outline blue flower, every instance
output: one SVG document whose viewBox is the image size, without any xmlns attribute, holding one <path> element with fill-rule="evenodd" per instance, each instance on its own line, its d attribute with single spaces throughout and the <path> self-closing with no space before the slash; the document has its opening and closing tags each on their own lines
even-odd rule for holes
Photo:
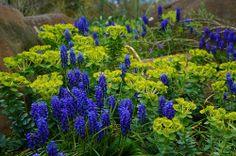
<svg viewBox="0 0 236 156">
<path fill-rule="evenodd" d="M 37 153 L 36 153 L 34 154 L 32 155 L 34 156 L 41 156 Z"/>
<path fill-rule="evenodd" d="M 75 96 L 76 96 L 77 100 L 77 105 L 76 107 L 78 108 L 76 108 L 78 112 L 81 116 L 84 116 L 86 114 L 87 106 L 88 108 L 87 103 L 87 96 L 85 91 L 80 89 L 76 90 L 76 94 L 75 91 L 72 91 Z"/>
<path fill-rule="evenodd" d="M 90 111 L 95 112 L 96 116 L 97 119 L 97 111 L 96 104 L 91 100 L 93 99 L 87 99 L 87 112 L 92 112 Z"/>
<path fill-rule="evenodd" d="M 110 126 L 110 118 L 108 110 L 103 110 L 101 116 L 102 128 L 104 128 Z"/>
<path fill-rule="evenodd" d="M 74 118 L 76 116 L 76 112 L 77 108 L 76 110 L 77 104 L 75 98 L 74 99 L 71 95 L 71 97 L 68 97 L 60 99 L 60 102 L 63 108 L 66 109 L 67 109 L 67 117 L 70 118 Z"/>
<path fill-rule="evenodd" d="M 173 102 L 172 101 L 168 101 L 168 103 L 167 101 L 163 110 L 163 115 L 169 119 L 170 119 L 174 118 L 175 114 L 175 110 L 173 108 Z"/>
<path fill-rule="evenodd" d="M 131 120 L 131 115 L 130 111 L 126 108 L 125 107 L 121 107 L 119 110 L 119 116 L 120 120 L 121 132 L 123 136 L 126 136 L 127 134 L 130 130 Z"/>
<path fill-rule="evenodd" d="M 71 38 L 70 34 L 69 29 L 65 29 L 65 33 L 64 31 L 66 41 L 68 42 L 72 39 Z"/>
<path fill-rule="evenodd" d="M 205 41 L 204 37 L 201 37 L 200 41 L 199 42 L 199 48 L 202 49 L 205 47 Z"/>
<path fill-rule="evenodd" d="M 92 36 L 94 40 L 97 38 L 98 38 L 97 33 L 98 32 L 93 32 Z"/>
<path fill-rule="evenodd" d="M 84 85 L 86 88 L 87 89 L 88 89 L 90 84 L 89 79 L 88 73 L 87 72 L 83 72 L 82 75 L 82 81 Z"/>
<path fill-rule="evenodd" d="M 76 136 L 78 137 L 79 135 L 81 139 L 84 139 L 85 137 L 85 127 L 86 129 L 85 124 L 86 124 L 84 118 L 85 117 L 80 116 L 78 117 L 77 117 L 75 122 L 74 127 L 76 131 Z"/>
<path fill-rule="evenodd" d="M 126 66 L 123 62 L 120 66 L 120 68 L 122 72 L 121 77 L 124 82 L 124 78 L 126 74 L 127 70 Z"/>
<path fill-rule="evenodd" d="M 231 92 L 231 90 L 233 83 L 233 79 L 230 73 L 227 73 L 226 77 L 226 81 L 228 86 L 228 91 Z"/>
<path fill-rule="evenodd" d="M 205 27 L 204 29 L 203 27 L 203 33 L 204 37 L 207 37 L 208 36 L 210 32 L 209 28 Z"/>
<path fill-rule="evenodd" d="M 94 41 L 95 41 L 95 45 L 98 46 L 99 46 L 99 42 L 97 37 Z"/>
<path fill-rule="evenodd" d="M 145 122 L 146 118 L 146 109 L 144 104 L 140 104 L 139 106 L 138 104 L 138 113 L 137 111 L 138 117 L 138 122 L 142 124 L 143 123 Z"/>
<path fill-rule="evenodd" d="M 107 83 L 105 75 L 101 73 L 99 77 L 98 84 L 102 89 L 104 94 L 106 94 L 107 88 Z"/>
<path fill-rule="evenodd" d="M 88 118 L 89 132 L 90 134 L 94 134 L 98 132 L 99 128 L 99 125 L 97 120 L 97 116 L 95 112 L 93 111 L 89 111 L 88 114 Z"/>
<path fill-rule="evenodd" d="M 59 120 L 61 112 L 60 113 L 61 109 L 60 100 L 58 96 L 53 96 L 51 100 L 52 110 L 53 115 L 56 120 Z"/>
<path fill-rule="evenodd" d="M 159 103 L 158 110 L 160 114 L 163 114 L 163 112 L 165 105 L 166 101 L 164 96 L 160 96 L 159 99 Z"/>
<path fill-rule="evenodd" d="M 76 63 L 76 56 L 73 49 L 71 47 L 70 52 L 70 64 L 75 65 Z"/>
<path fill-rule="evenodd" d="M 211 50 L 211 46 L 209 42 L 207 42 L 205 46 L 207 51 L 210 52 Z"/>
<path fill-rule="evenodd" d="M 75 74 L 73 70 L 69 70 L 67 76 L 68 81 L 68 85 L 70 88 L 74 88 L 72 87 L 77 86 L 77 80 Z"/>
<path fill-rule="evenodd" d="M 149 21 L 146 15 L 144 15 L 143 14 L 142 19 L 145 25 L 148 25 L 149 23 Z"/>
<path fill-rule="evenodd" d="M 225 100 L 227 100 L 227 93 L 224 93 L 223 98 Z"/>
<path fill-rule="evenodd" d="M 180 8 L 177 8 L 176 11 L 176 22 L 178 23 L 180 20 L 181 11 Z"/>
<path fill-rule="evenodd" d="M 98 108 L 103 108 L 104 106 L 104 94 L 102 88 L 100 86 L 96 86 L 95 88 L 95 92 L 96 104 Z"/>
<path fill-rule="evenodd" d="M 84 62 L 84 57 L 82 53 L 80 51 L 78 54 L 78 63 L 81 64 Z"/>
<path fill-rule="evenodd" d="M 162 6 L 160 5 L 158 5 L 157 9 L 158 19 L 161 20 L 162 16 Z"/>
<path fill-rule="evenodd" d="M 129 24 L 126 24 L 126 29 L 128 33 L 131 33 L 132 32 Z"/>
<path fill-rule="evenodd" d="M 234 46 L 232 42 L 230 42 L 226 50 L 227 58 L 230 59 L 230 57 L 234 51 Z"/>
<path fill-rule="evenodd" d="M 81 73 L 79 69 L 75 68 L 74 70 L 74 74 L 76 78 L 77 83 L 78 82 L 81 82 Z"/>
<path fill-rule="evenodd" d="M 32 150 L 32 151 L 37 149 L 39 146 L 38 137 L 37 133 L 27 133 L 26 138 L 28 147 Z"/>
<path fill-rule="evenodd" d="M 214 56 L 216 53 L 217 46 L 216 48 L 216 46 L 212 46 L 211 51 Z"/>
<path fill-rule="evenodd" d="M 107 100 L 108 105 L 108 109 L 111 110 L 113 110 L 115 108 L 116 102 L 116 98 L 115 100 L 114 96 L 109 96 Z"/>
<path fill-rule="evenodd" d="M 36 123 L 37 123 L 37 120 L 42 117 L 43 118 L 47 119 L 48 115 L 47 105 L 43 102 L 42 101 L 40 102 L 34 102 L 31 107 L 31 112 L 33 121 Z"/>
<path fill-rule="evenodd" d="M 60 48 L 60 55 L 62 68 L 66 68 L 68 64 L 68 56 L 66 46 L 63 44 Z"/>
<path fill-rule="evenodd" d="M 219 44 L 221 44 L 219 46 L 221 50 L 224 50 L 225 46 L 225 44 L 224 40 L 221 40 Z"/>
<path fill-rule="evenodd" d="M 70 41 L 68 46 L 70 47 L 67 49 L 72 49 L 70 48 L 74 47 L 74 45 L 73 41 Z"/>
<path fill-rule="evenodd" d="M 131 63 L 130 59 L 130 55 L 128 54 L 126 54 L 125 57 L 124 61 L 126 68 L 129 68 Z"/>
<path fill-rule="evenodd" d="M 54 142 L 56 141 L 50 141 L 52 142 L 48 142 L 50 143 L 48 144 L 46 149 L 47 149 L 48 156 L 57 156 L 59 152 L 57 146 L 58 145 Z"/>
<path fill-rule="evenodd" d="M 105 130 L 104 132 L 102 122 L 98 122 L 98 133 L 99 131 L 98 138 L 98 142 L 99 140 L 100 142 L 105 134 Z"/>
<path fill-rule="evenodd" d="M 119 104 L 119 108 L 118 106 L 119 109 L 123 108 L 127 108 L 125 109 L 129 110 L 131 117 L 132 115 L 133 109 L 132 100 L 128 99 L 124 99 L 120 101 Z"/>
<path fill-rule="evenodd" d="M 162 74 L 160 77 L 160 79 L 164 85 L 169 86 L 169 80 L 167 75 L 166 74 Z"/>
<path fill-rule="evenodd" d="M 160 25 L 162 30 L 165 31 L 167 27 L 168 23 L 168 20 L 166 19 L 162 21 L 161 21 Z"/>
<path fill-rule="evenodd" d="M 79 20 L 75 22 L 75 28 L 76 26 L 79 30 L 79 31 L 81 34 L 86 36 L 86 35 L 88 31 L 88 26 L 89 26 L 85 16 L 82 16 Z"/>
<path fill-rule="evenodd" d="M 62 132 L 67 132 L 69 129 L 69 123 L 68 110 L 65 108 L 64 107 L 61 111 L 60 119 L 59 123 L 60 121 L 60 126 L 62 130 Z"/>
<path fill-rule="evenodd" d="M 231 92 L 234 94 L 236 94 L 236 83 L 233 83 L 231 87 Z"/>
<path fill-rule="evenodd" d="M 47 122 L 45 118 L 42 117 L 38 119 L 36 124 L 38 129 L 37 133 L 38 137 L 38 140 L 41 145 L 42 145 L 47 141 L 49 133 L 48 126 Z"/>
<path fill-rule="evenodd" d="M 62 98 L 68 97 L 71 96 L 69 90 L 68 89 L 61 86 L 59 89 L 59 97 Z"/>
</svg>

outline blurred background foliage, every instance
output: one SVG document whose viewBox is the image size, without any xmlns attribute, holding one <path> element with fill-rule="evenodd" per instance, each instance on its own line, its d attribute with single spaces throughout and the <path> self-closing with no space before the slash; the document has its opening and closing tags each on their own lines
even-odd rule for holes
<svg viewBox="0 0 236 156">
<path fill-rule="evenodd" d="M 84 15 L 91 20 L 93 20 L 102 16 L 104 17 L 113 16 L 113 17 L 120 16 L 134 17 L 135 18 L 139 17 L 147 11 L 150 6 L 156 6 L 151 4 L 166 4 L 172 2 L 176 0 L 49 0 L 39 0 L 41 1 L 35 0 L 0 0 L 0 3 L 10 5 L 15 7 L 21 11 L 25 16 L 28 16 L 49 13 L 53 13 L 58 12 L 66 14 L 70 17 L 77 18 Z"/>
</svg>

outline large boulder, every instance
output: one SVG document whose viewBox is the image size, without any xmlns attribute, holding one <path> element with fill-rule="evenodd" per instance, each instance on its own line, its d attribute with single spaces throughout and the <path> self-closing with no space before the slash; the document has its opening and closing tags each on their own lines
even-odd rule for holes
<svg viewBox="0 0 236 156">
<path fill-rule="evenodd" d="M 39 42 L 37 35 L 33 28 L 25 23 L 24 17 L 21 12 L 18 11 L 18 10 L 8 6 L 0 5 L 0 56 L 0 70 L 6 70 L 6 69 L 3 64 L 3 58 L 8 56 L 12 56 L 18 53 L 28 49 L 34 45 L 38 44 Z"/>
<path fill-rule="evenodd" d="M 73 23 L 73 19 L 61 13 L 50 13 L 52 14 L 47 14 L 32 16 L 26 16 L 25 18 L 25 22 L 30 25 L 32 26 L 36 26 L 38 27 L 44 25 L 44 24 L 48 24 L 53 25 L 59 23 Z"/>
</svg>

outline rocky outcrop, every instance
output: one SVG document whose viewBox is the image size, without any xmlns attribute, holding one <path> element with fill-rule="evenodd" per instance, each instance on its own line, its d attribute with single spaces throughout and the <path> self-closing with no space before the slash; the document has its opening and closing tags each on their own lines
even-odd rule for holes
<svg viewBox="0 0 236 156">
<path fill-rule="evenodd" d="M 8 56 L 12 56 L 24 50 L 28 49 L 34 45 L 39 43 L 39 40 L 37 39 L 37 35 L 31 26 L 27 25 L 25 22 L 24 17 L 21 12 L 20 12 L 16 9 L 12 8 L 8 6 L 0 5 L 0 56 L 0 70 L 6 70 L 6 69 L 3 64 L 3 58 Z"/>
<path fill-rule="evenodd" d="M 53 25 L 59 23 L 73 23 L 73 20 L 67 16 L 61 13 L 51 13 L 53 14 L 48 14 L 33 16 L 26 16 L 25 18 L 25 22 L 29 25 L 33 26 L 37 26 L 37 27 L 41 26 L 45 24 L 49 24 Z"/>
</svg>

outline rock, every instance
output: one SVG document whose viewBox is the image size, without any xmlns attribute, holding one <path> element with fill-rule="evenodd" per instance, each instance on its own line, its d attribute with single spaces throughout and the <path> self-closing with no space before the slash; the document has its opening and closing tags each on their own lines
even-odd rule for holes
<svg viewBox="0 0 236 156">
<path fill-rule="evenodd" d="M 6 69 L 3 64 L 3 58 L 9 56 L 13 56 L 18 53 L 28 49 L 34 45 L 39 44 L 39 39 L 38 41 L 37 35 L 33 28 L 25 23 L 24 16 L 18 10 L 8 6 L 0 5 L 0 56 L 0 70 L 6 70 Z"/>
<path fill-rule="evenodd" d="M 73 23 L 73 19 L 72 19 L 69 17 L 61 13 L 51 13 L 53 14 L 48 14 L 32 16 L 26 16 L 25 18 L 25 22 L 30 25 L 32 26 L 36 26 L 38 27 L 43 25 L 44 24 L 48 24 L 53 25 L 59 23 Z"/>
</svg>

